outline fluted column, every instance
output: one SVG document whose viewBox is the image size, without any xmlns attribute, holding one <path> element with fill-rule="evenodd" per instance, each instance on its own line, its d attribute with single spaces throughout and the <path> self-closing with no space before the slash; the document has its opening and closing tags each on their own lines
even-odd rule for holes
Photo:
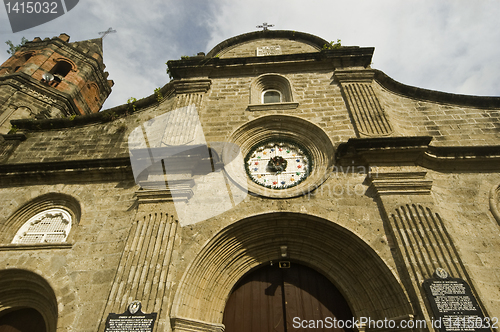
<svg viewBox="0 0 500 332">
<path fill-rule="evenodd" d="M 139 210 L 135 221 L 131 228 L 115 277 L 101 321 L 99 331 L 104 331 L 106 319 L 109 313 L 123 313 L 131 301 L 138 300 L 142 302 L 142 311 L 146 313 L 154 312 L 158 314 L 155 324 L 155 331 L 166 331 L 170 329 L 169 314 L 171 299 L 171 281 L 168 276 L 171 265 L 171 260 L 178 228 L 178 222 L 174 215 L 164 211 L 166 207 L 159 204 L 151 204 L 146 201 L 139 200 Z M 171 202 L 171 195 L 158 195 L 157 203 L 163 198 L 163 202 Z M 175 211 L 173 205 L 167 203 L 167 209 Z"/>
<path fill-rule="evenodd" d="M 335 77 L 340 83 L 346 104 L 350 112 L 356 128 L 360 136 L 386 136 L 391 134 L 393 130 L 388 120 L 372 87 L 374 72 L 370 70 L 339 70 L 335 70 Z"/>
<path fill-rule="evenodd" d="M 419 315 L 416 319 L 424 319 L 430 324 L 432 315 L 422 284 L 425 279 L 431 278 L 438 267 L 444 268 L 453 278 L 460 278 L 468 282 L 475 294 L 471 281 L 450 235 L 447 230 L 431 195 L 432 181 L 426 180 L 426 173 L 414 167 L 394 168 L 387 167 L 383 168 L 372 168 L 369 178 L 372 188 L 379 200 L 382 211 L 386 218 L 388 225 L 387 229 L 397 252 L 397 258 L 398 270 Z M 420 331 L 434 331 L 431 326 Z"/>
</svg>

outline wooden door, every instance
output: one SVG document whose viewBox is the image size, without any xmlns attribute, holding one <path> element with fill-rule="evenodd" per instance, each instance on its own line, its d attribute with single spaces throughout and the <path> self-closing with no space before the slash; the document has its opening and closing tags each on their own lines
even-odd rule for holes
<svg viewBox="0 0 500 332">
<path fill-rule="evenodd" d="M 29 308 L 24 308 L 26 309 L 21 309 L 10 312 L 0 317 L 0 332 L 46 332 L 45 322 L 41 314 L 37 310 Z"/>
<path fill-rule="evenodd" d="M 314 324 L 314 331 L 353 331 L 349 329 L 336 329 L 327 323 L 329 319 L 333 323 L 333 318 L 352 321 L 352 315 L 348 306 L 341 294 L 329 280 L 314 270 L 304 266 L 292 263 L 290 268 L 279 268 L 277 264 L 260 268 L 244 277 L 237 285 L 233 291 L 226 305 L 223 321 L 226 327 L 225 332 L 284 332 L 312 330 Z"/>
</svg>

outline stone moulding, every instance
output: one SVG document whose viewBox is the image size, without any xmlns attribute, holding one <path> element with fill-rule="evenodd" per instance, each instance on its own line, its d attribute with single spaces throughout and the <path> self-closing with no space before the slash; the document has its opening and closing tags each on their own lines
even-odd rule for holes
<svg viewBox="0 0 500 332">
<path fill-rule="evenodd" d="M 174 317 L 171 319 L 171 323 L 173 332 L 224 332 L 226 327 L 222 324 L 216 324 L 190 319 Z"/>
</svg>

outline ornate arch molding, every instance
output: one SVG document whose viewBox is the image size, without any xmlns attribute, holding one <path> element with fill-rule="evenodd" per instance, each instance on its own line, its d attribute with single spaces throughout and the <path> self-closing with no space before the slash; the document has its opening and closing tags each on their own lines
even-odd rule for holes
<svg viewBox="0 0 500 332">
<path fill-rule="evenodd" d="M 273 190 L 262 187 L 247 179 L 239 176 L 241 172 L 237 167 L 241 166 L 231 162 L 227 158 L 235 155 L 229 151 L 223 151 L 224 164 L 228 165 L 225 169 L 231 178 L 243 188 L 248 188 L 249 191 L 263 196 L 277 198 L 283 198 L 294 197 L 306 194 L 320 186 L 328 177 L 332 168 L 333 169 L 335 149 L 328 135 L 319 127 L 313 123 L 298 117 L 279 115 L 269 115 L 260 117 L 244 124 L 233 132 L 227 140 L 240 148 L 242 156 L 246 156 L 255 145 L 270 139 L 294 141 L 308 149 L 313 159 L 314 164 L 310 176 L 306 180 L 295 187 L 281 190 Z M 228 144 L 226 149 L 230 149 L 234 145 Z"/>
<path fill-rule="evenodd" d="M 37 274 L 29 271 L 16 269 L 0 270 L 0 316 L 12 310 L 24 308 L 32 308 L 38 311 L 44 319 L 46 324 L 46 331 L 51 332 L 56 331 L 57 325 L 58 309 L 56 296 L 53 290 L 46 280 Z"/>
<path fill-rule="evenodd" d="M 10 244 L 19 228 L 32 217 L 45 210 L 53 208 L 60 208 L 69 212 L 72 218 L 72 223 L 75 227 L 79 222 L 81 215 L 81 208 L 79 202 L 73 197 L 65 194 L 57 193 L 48 193 L 38 197 L 25 204 L 4 222 L 0 224 L 0 244 Z M 69 241 L 71 238 L 71 232 L 69 236 Z"/>
<path fill-rule="evenodd" d="M 312 267 L 327 277 L 343 293 L 355 316 L 377 318 L 405 316 L 414 312 L 405 292 L 389 268 L 369 245 L 347 229 L 318 217 L 293 213 L 270 213 L 244 219 L 226 228 L 208 242 L 187 269 L 181 281 L 174 300 L 172 312 L 172 324 L 175 331 L 185 331 L 193 322 L 209 330 L 221 330 L 223 314 L 226 302 L 234 286 L 245 274 L 263 264 L 280 260 L 280 246 L 287 245 L 290 260 Z"/>
<path fill-rule="evenodd" d="M 282 102 L 293 102 L 293 97 L 291 85 L 288 79 L 282 75 L 276 74 L 263 74 L 255 79 L 251 84 L 250 93 L 250 104 L 261 104 L 261 98 L 263 91 L 270 90 L 276 90 L 280 92 L 282 96 Z"/>
</svg>

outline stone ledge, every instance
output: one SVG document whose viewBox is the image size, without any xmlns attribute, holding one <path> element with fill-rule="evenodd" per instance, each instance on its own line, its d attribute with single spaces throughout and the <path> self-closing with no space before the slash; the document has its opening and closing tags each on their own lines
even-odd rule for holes
<svg viewBox="0 0 500 332">
<path fill-rule="evenodd" d="M 0 251 L 19 251 L 24 250 L 22 251 L 31 250 L 43 250 L 72 249 L 73 245 L 72 243 L 42 243 L 38 244 L 18 244 L 0 245 Z"/>
<path fill-rule="evenodd" d="M 193 191 L 189 188 L 183 188 L 185 189 L 163 190 L 140 190 L 136 191 L 136 195 L 140 204 L 151 203 L 157 203 L 179 201 L 187 201 L 194 195 Z"/>
<path fill-rule="evenodd" d="M 0 135 L 2 136 L 4 140 L 9 141 L 24 141 L 26 140 L 26 136 L 24 133 L 21 133 L 17 134 L 10 134 Z"/>
<path fill-rule="evenodd" d="M 256 104 L 252 104 L 248 105 L 248 111 L 260 111 L 279 110 L 283 110 L 296 109 L 300 103 L 296 102 L 284 102 L 282 103 L 276 103 Z"/>
</svg>

